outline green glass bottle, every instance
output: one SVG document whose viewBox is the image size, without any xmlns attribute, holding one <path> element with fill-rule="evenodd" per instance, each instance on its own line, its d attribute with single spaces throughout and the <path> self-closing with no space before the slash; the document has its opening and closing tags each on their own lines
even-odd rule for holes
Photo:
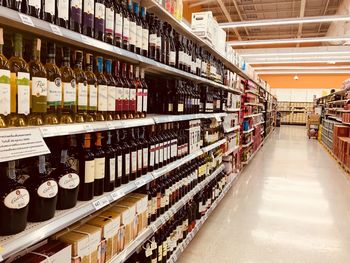
<svg viewBox="0 0 350 263">
<path fill-rule="evenodd" d="M 83 52 L 79 50 L 75 50 L 75 59 L 74 72 L 76 77 L 77 97 L 77 112 L 75 116 L 75 122 L 80 123 L 84 122 L 84 116 L 86 116 L 87 109 L 88 103 L 88 91 L 87 78 L 85 73 L 82 67 L 83 59 Z"/>
<path fill-rule="evenodd" d="M 3 54 L 3 46 L 4 42 L 3 35 L 3 30 L 4 29 L 0 28 L 0 128 L 3 128 L 7 126 L 6 117 L 10 114 L 11 110 L 11 96 L 10 75 L 9 64 L 7 59 Z"/>
</svg>

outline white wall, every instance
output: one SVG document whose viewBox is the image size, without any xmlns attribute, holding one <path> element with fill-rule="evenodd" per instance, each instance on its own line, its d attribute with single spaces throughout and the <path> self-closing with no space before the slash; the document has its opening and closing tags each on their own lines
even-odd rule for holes
<svg viewBox="0 0 350 263">
<path fill-rule="evenodd" d="M 273 92 L 271 93 L 276 95 L 278 101 L 282 101 L 301 102 L 313 102 L 313 97 L 315 94 L 317 98 L 329 94 L 331 89 L 302 89 L 298 88 L 294 89 L 278 88 L 274 88 L 270 90 Z"/>
</svg>

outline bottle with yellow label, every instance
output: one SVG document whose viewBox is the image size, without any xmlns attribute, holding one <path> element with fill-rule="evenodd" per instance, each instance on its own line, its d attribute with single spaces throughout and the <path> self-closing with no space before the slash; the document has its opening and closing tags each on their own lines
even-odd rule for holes
<svg viewBox="0 0 350 263">
<path fill-rule="evenodd" d="M 86 116 L 85 119 L 86 122 L 93 122 L 96 117 L 97 105 L 97 79 L 94 73 L 93 72 L 93 55 L 88 53 L 87 52 L 85 59 L 85 73 L 87 78 L 88 94 L 88 111 Z"/>
<path fill-rule="evenodd" d="M 97 80 L 98 86 L 97 99 L 98 111 L 96 116 L 96 120 L 99 121 L 110 120 L 114 119 L 108 113 L 108 97 L 107 80 L 103 72 L 103 58 L 99 56 L 96 59 L 96 66 L 95 73 Z"/>
<path fill-rule="evenodd" d="M 30 112 L 30 78 L 29 67 L 25 60 L 23 59 L 22 55 L 23 47 L 23 43 L 22 34 L 15 32 L 13 41 L 14 47 L 14 55 L 10 58 L 9 63 L 10 70 L 11 74 L 10 80 L 11 88 L 11 113 L 8 122 L 8 126 L 27 126 L 27 119 Z"/>
<path fill-rule="evenodd" d="M 11 100 L 11 96 L 10 75 L 9 64 L 7 59 L 3 54 L 3 46 L 4 42 L 3 37 L 3 30 L 4 29 L 0 28 L 0 128 L 3 128 L 7 126 L 6 117 L 10 114 L 11 110 L 11 103 L 10 105 Z"/>
<path fill-rule="evenodd" d="M 84 116 L 86 116 L 88 104 L 88 92 L 87 77 L 82 67 L 83 61 L 83 52 L 79 50 L 76 50 L 74 54 L 75 59 L 74 72 L 76 77 L 77 97 L 77 112 L 75 116 L 75 122 L 80 123 L 84 122 Z"/>
<path fill-rule="evenodd" d="M 32 58 L 29 64 L 30 74 L 31 80 L 30 85 L 31 83 L 31 114 L 29 118 L 28 124 L 36 126 L 37 125 L 44 125 L 44 116 L 47 112 L 47 84 L 46 71 L 44 65 L 40 62 L 41 41 L 39 38 L 35 38 L 33 42 L 33 47 Z"/>
</svg>

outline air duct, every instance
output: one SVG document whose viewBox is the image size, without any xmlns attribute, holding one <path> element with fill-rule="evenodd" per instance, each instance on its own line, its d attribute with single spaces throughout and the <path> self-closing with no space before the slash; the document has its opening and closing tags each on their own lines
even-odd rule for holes
<svg viewBox="0 0 350 263">
<path fill-rule="evenodd" d="M 336 22 L 332 22 L 329 28 L 326 36 L 329 37 L 349 36 L 350 34 L 350 22 L 348 21 L 338 21 Z M 343 0 L 337 11 L 336 15 L 346 15 L 350 16 L 350 0 Z M 350 45 L 350 41 L 333 41 L 335 42 L 330 42 L 330 44 L 335 45 Z"/>
</svg>

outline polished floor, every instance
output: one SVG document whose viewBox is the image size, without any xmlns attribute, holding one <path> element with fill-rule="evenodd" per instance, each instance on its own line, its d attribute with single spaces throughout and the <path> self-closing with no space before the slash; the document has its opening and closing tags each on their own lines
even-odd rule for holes
<svg viewBox="0 0 350 263">
<path fill-rule="evenodd" d="M 323 263 L 350 262 L 350 184 L 349 177 L 339 168 L 337 164 L 315 139 L 307 140 L 305 127 L 291 126 L 283 126 L 275 131 L 252 161 L 241 175 L 236 183 L 219 205 L 187 248 L 177 262 L 182 263 L 289 263 Z"/>
</svg>

